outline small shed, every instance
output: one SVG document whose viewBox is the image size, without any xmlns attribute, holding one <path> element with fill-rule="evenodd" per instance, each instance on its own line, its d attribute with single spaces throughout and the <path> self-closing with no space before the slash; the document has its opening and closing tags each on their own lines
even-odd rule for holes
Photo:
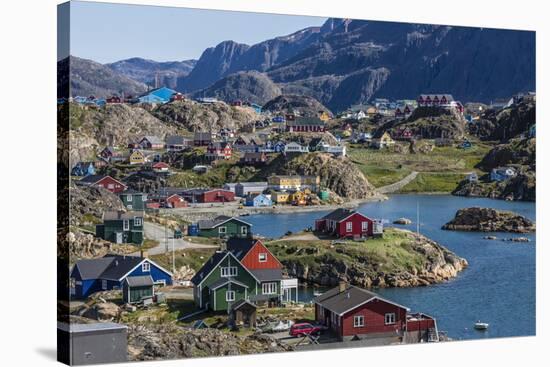
<svg viewBox="0 0 550 367">
<path fill-rule="evenodd" d="M 126 278 L 123 284 L 123 301 L 130 304 L 135 303 L 140 303 L 143 299 L 152 298 L 154 294 L 154 283 L 152 278 L 149 274 L 145 276 L 131 276 Z"/>
<path fill-rule="evenodd" d="M 236 325 L 241 325 L 248 328 L 256 326 L 256 312 L 257 306 L 250 302 L 244 299 L 241 299 L 233 304 L 231 308 L 231 317 Z"/>
</svg>

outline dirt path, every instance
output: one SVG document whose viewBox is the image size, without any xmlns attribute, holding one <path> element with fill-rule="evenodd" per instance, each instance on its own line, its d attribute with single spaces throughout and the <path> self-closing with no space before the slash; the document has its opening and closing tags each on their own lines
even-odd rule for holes
<svg viewBox="0 0 550 367">
<path fill-rule="evenodd" d="M 381 187 L 377 189 L 379 193 L 385 194 L 392 193 L 398 191 L 411 182 L 417 177 L 418 173 L 418 172 L 414 171 L 399 181 L 396 182 L 392 184 Z"/>
</svg>

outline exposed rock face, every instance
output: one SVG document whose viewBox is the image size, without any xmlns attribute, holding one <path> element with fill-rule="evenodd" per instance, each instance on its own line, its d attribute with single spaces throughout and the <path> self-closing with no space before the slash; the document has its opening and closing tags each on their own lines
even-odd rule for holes
<svg viewBox="0 0 550 367">
<path fill-rule="evenodd" d="M 317 117 L 320 111 L 325 111 L 329 113 L 331 112 L 317 100 L 309 96 L 289 95 L 281 95 L 267 102 L 262 108 L 267 111 L 278 112 L 296 111 L 301 115 L 307 117 Z"/>
<path fill-rule="evenodd" d="M 512 139 L 507 143 L 498 145 L 491 150 L 481 161 L 477 166 L 479 168 L 488 171 L 494 168 L 513 164 L 514 165 L 519 165 L 530 166 L 532 170 L 536 170 L 536 141 L 535 137 L 530 139 Z"/>
<path fill-rule="evenodd" d="M 412 232 L 394 229 L 405 234 L 407 238 L 404 242 L 411 254 L 418 254 L 423 258 L 420 268 L 406 269 L 396 269 L 390 272 L 380 269 L 383 265 L 374 257 L 362 255 L 351 248 L 337 247 L 324 255 L 316 256 L 315 249 L 310 249 L 299 256 L 295 255 L 282 261 L 290 275 L 315 284 L 327 286 L 333 286 L 338 284 L 339 279 L 343 279 L 351 284 L 366 288 L 375 287 L 408 287 L 423 286 L 443 282 L 456 277 L 458 273 L 468 266 L 468 262 L 434 241 Z M 287 248 L 287 252 L 292 250 Z"/>
<path fill-rule="evenodd" d="M 85 187 L 76 185 L 72 185 L 69 190 L 71 204 L 70 208 L 70 224 L 74 226 L 78 226 L 86 224 L 91 224 L 89 220 L 96 219 L 100 219 L 102 216 L 104 211 L 111 210 L 121 210 L 125 211 L 125 208 L 118 196 L 105 189 L 96 187 Z"/>
<path fill-rule="evenodd" d="M 231 74 L 226 77 L 219 80 L 209 87 L 193 94 L 194 97 L 209 96 L 217 98 L 224 101 L 241 100 L 262 105 L 281 94 L 281 89 L 264 74 L 253 71 L 242 72 Z"/>
<path fill-rule="evenodd" d="M 525 233 L 535 231 L 535 224 L 530 220 L 518 214 L 507 211 L 502 211 L 490 208 L 471 207 L 471 208 L 460 209 L 456 214 L 454 219 L 447 223 L 442 228 L 448 230 L 472 231 L 493 232 L 506 232 Z"/>
<path fill-rule="evenodd" d="M 484 140 L 498 140 L 505 141 L 512 138 L 517 137 L 521 134 L 527 132 L 530 126 L 536 122 L 536 102 L 521 102 L 518 104 L 514 104 L 509 107 L 504 108 L 500 110 L 489 109 L 483 114 L 478 122 L 470 127 L 470 132 L 477 135 Z"/>
<path fill-rule="evenodd" d="M 486 197 L 496 199 L 524 201 L 536 201 L 536 174 L 532 171 L 522 171 L 515 177 L 499 182 L 489 182 L 485 181 L 471 182 L 467 180 L 462 181 L 452 194 L 457 196 L 476 197 Z"/>
<path fill-rule="evenodd" d="M 225 103 L 221 102 L 206 105 L 187 100 L 168 103 L 160 106 L 152 112 L 157 118 L 166 123 L 175 125 L 190 131 L 216 131 L 223 127 L 238 130 L 250 130 L 254 125 L 255 121 L 262 119 L 253 109 L 246 107 L 240 107 L 230 106 Z"/>
<path fill-rule="evenodd" d="M 304 154 L 288 161 L 282 168 L 280 172 L 282 174 L 316 175 L 320 177 L 321 186 L 329 189 L 342 197 L 349 199 L 362 199 L 374 196 L 376 193 L 375 188 L 369 183 L 367 179 L 358 168 L 347 159 L 343 157 L 335 158 L 328 153 L 317 153 Z"/>
<path fill-rule="evenodd" d="M 112 321 L 118 319 L 120 315 L 121 311 L 119 307 L 115 304 L 110 302 L 105 302 L 103 303 L 96 303 L 91 307 L 84 306 L 78 313 L 80 317 L 81 316 L 91 319 L 101 321 Z"/>
<path fill-rule="evenodd" d="M 269 336 L 264 337 L 256 335 L 246 337 L 240 336 L 214 329 L 202 329 L 196 330 L 170 325 L 159 325 L 150 324 L 146 325 L 129 325 L 128 336 L 128 345 L 129 359 L 133 361 L 146 360 L 188 358 L 250 354 L 255 353 L 277 352 L 293 350 L 291 346 L 284 344 Z"/>
<path fill-rule="evenodd" d="M 177 282 L 178 281 L 186 281 L 191 280 L 191 279 L 195 274 L 195 270 L 186 265 L 185 265 L 180 268 L 176 270 L 176 271 L 173 275 L 173 280 Z"/>
</svg>

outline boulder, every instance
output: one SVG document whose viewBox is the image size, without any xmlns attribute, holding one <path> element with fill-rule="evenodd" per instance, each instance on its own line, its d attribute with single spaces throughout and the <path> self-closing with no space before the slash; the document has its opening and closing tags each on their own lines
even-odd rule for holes
<svg viewBox="0 0 550 367">
<path fill-rule="evenodd" d="M 445 224 L 441 229 L 449 230 L 470 231 L 493 232 L 505 232 L 526 233 L 535 231 L 535 225 L 531 220 L 513 212 L 507 211 L 503 211 L 490 208 L 472 207 L 458 210 L 454 219 Z"/>
</svg>

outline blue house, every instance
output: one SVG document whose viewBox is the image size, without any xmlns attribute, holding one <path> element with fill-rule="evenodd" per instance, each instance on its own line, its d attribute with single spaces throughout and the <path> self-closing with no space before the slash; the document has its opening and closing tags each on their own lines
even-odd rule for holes
<svg viewBox="0 0 550 367">
<path fill-rule="evenodd" d="M 498 182 L 503 181 L 516 176 L 517 174 L 515 168 L 511 167 L 500 167 L 498 168 L 493 168 L 490 175 L 491 181 L 495 181 Z"/>
<path fill-rule="evenodd" d="M 177 93 L 176 91 L 166 87 L 160 87 L 162 88 L 157 88 L 149 91 L 143 94 L 137 98 L 138 102 L 145 103 L 165 103 L 169 102 L 173 94 Z"/>
<path fill-rule="evenodd" d="M 254 196 L 250 195 L 246 197 L 245 205 L 247 206 L 256 207 L 263 207 L 272 206 L 273 204 L 272 200 L 268 196 L 263 194 L 261 194 Z"/>
<path fill-rule="evenodd" d="M 272 149 L 276 152 L 279 153 L 284 152 L 286 144 L 282 141 L 278 141 L 278 142 L 274 144 Z"/>
<path fill-rule="evenodd" d="M 250 106 L 253 109 L 259 114 L 262 113 L 262 106 L 259 105 L 254 103 L 251 103 Z"/>
<path fill-rule="evenodd" d="M 111 255 L 106 255 L 105 257 L 96 259 L 86 259 L 77 261 L 70 272 L 70 287 L 71 297 L 75 299 L 83 299 L 98 291 L 117 289 L 122 289 L 125 281 L 128 279 L 131 285 L 135 279 L 144 279 L 139 277 L 150 276 L 154 285 L 164 286 L 172 284 L 172 273 L 155 263 L 149 259 L 137 256 Z"/>
<path fill-rule="evenodd" d="M 276 116 L 272 118 L 272 122 L 279 123 L 283 123 L 285 122 L 285 118 L 282 116 Z"/>
<path fill-rule="evenodd" d="M 472 147 L 472 143 L 468 140 L 465 139 L 461 144 L 461 148 L 466 149 L 468 149 Z"/>
<path fill-rule="evenodd" d="M 82 176 L 95 175 L 96 173 L 95 167 L 93 163 L 94 162 L 79 162 L 72 168 L 71 172 L 71 176 Z"/>
</svg>

